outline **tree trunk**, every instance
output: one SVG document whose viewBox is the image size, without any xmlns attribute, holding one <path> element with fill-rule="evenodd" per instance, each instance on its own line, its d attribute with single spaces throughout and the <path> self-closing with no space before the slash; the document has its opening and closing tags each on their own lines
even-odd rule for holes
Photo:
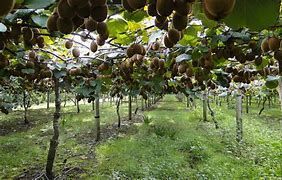
<svg viewBox="0 0 282 180">
<path fill-rule="evenodd" d="M 207 120 L 207 93 L 205 90 L 203 93 L 203 121 L 206 122 Z"/>
<path fill-rule="evenodd" d="M 242 95 L 238 92 L 237 96 L 236 111 L 236 140 L 238 143 L 242 142 L 243 136 L 243 132 L 242 115 Z"/>
<path fill-rule="evenodd" d="M 132 97 L 133 96 L 129 95 L 128 104 L 128 113 L 129 111 L 128 118 L 130 120 L 132 120 Z"/>
<path fill-rule="evenodd" d="M 246 95 L 246 113 L 249 113 L 249 97 L 250 96 Z"/>
<path fill-rule="evenodd" d="M 80 107 L 79 100 L 75 100 L 77 101 L 76 104 L 77 109 L 77 113 L 80 113 Z"/>
<path fill-rule="evenodd" d="M 64 105 L 62 106 L 66 107 L 67 101 L 67 92 L 65 92 L 64 96 L 65 94 L 64 101 Z"/>
<path fill-rule="evenodd" d="M 29 124 L 29 122 L 27 116 L 28 106 L 27 99 L 27 95 L 25 90 L 24 89 L 23 96 L 23 100 L 24 114 L 24 122 L 25 124 Z"/>
<path fill-rule="evenodd" d="M 120 105 L 121 99 L 119 98 L 117 102 L 116 113 L 117 111 L 118 121 L 118 128 L 122 127 L 121 126 L 121 119 L 119 111 L 120 109 Z"/>
<path fill-rule="evenodd" d="M 278 85 L 277 90 L 279 94 L 280 106 L 282 112 L 282 77 L 280 77 L 279 82 L 279 87 Z"/>
<path fill-rule="evenodd" d="M 141 110 L 144 111 L 144 99 L 145 98 L 141 97 Z"/>
<path fill-rule="evenodd" d="M 51 108 L 50 107 L 50 90 L 48 88 L 47 93 L 47 109 Z"/>
<path fill-rule="evenodd" d="M 53 121 L 53 136 L 51 140 L 50 141 L 50 145 L 47 158 L 46 170 L 46 174 L 49 179 L 54 179 L 53 166 L 56 154 L 56 152 L 59 142 L 59 123 L 61 107 L 60 93 L 59 80 L 60 79 L 54 78 L 55 94 L 55 111 Z"/>
<path fill-rule="evenodd" d="M 95 114 L 95 121 L 96 127 L 95 125 L 96 129 L 96 141 L 99 141 L 100 139 L 101 132 L 100 131 L 100 109 L 99 104 L 100 106 L 99 97 L 96 97 L 95 102 L 96 109 Z"/>
</svg>

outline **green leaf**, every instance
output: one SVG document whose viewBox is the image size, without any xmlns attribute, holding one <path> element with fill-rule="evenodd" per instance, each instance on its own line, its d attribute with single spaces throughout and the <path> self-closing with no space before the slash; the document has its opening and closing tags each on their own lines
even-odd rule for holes
<svg viewBox="0 0 282 180">
<path fill-rule="evenodd" d="M 277 76 L 278 77 L 274 76 L 268 76 L 266 80 L 265 86 L 270 89 L 274 89 L 278 87 L 279 83 L 279 77 Z"/>
<path fill-rule="evenodd" d="M 225 22 L 227 26 L 237 29 L 242 27 L 246 27 L 252 30 L 261 30 L 273 25 L 276 24 L 279 16 L 280 5 L 281 1 L 279 0 L 237 0 L 233 12 L 223 21 Z"/>
<path fill-rule="evenodd" d="M 136 10 L 138 11 L 131 12 L 125 11 L 124 14 L 124 18 L 129 21 L 133 21 L 138 22 L 142 21 L 144 18 L 148 17 L 148 15 L 145 11 L 141 10 Z"/>
<path fill-rule="evenodd" d="M 119 33 L 126 32 L 128 28 L 128 24 L 127 23 L 124 19 L 120 18 L 116 18 L 118 19 L 109 19 L 107 22 L 108 27 L 110 34 L 111 37 L 114 37 L 118 36 Z"/>
<path fill-rule="evenodd" d="M 6 32 L 7 31 L 7 27 L 2 23 L 0 23 L 0 32 Z"/>
<path fill-rule="evenodd" d="M 25 4 L 27 8 L 34 9 L 41 9 L 49 6 L 54 3 L 55 3 L 55 0 L 25 0 L 25 1 L 24 5 Z"/>
<path fill-rule="evenodd" d="M 46 26 L 47 24 L 48 16 L 44 15 L 32 15 L 32 17 L 31 17 L 34 23 L 42 27 L 48 27 Z"/>
</svg>

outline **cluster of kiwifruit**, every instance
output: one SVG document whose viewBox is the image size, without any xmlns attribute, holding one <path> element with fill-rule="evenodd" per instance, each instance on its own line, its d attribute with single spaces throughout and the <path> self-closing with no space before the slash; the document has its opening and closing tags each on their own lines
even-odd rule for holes
<svg viewBox="0 0 282 180">
<path fill-rule="evenodd" d="M 168 48 L 172 48 L 182 37 L 182 36 L 181 32 L 176 29 L 172 28 L 170 29 L 169 29 L 167 34 L 165 35 L 164 40 L 164 45 Z"/>
<path fill-rule="evenodd" d="M 234 67 L 229 66 L 227 67 L 226 67 L 225 71 L 231 75 L 233 80 L 233 82 L 238 83 L 238 82 L 250 84 L 252 80 L 253 81 L 254 80 L 256 75 L 257 75 L 257 71 L 243 70 L 245 69 L 239 70 L 238 69 Z"/>
<path fill-rule="evenodd" d="M 226 17 L 231 14 L 233 10 L 236 3 L 236 0 L 203 0 L 203 9 L 206 16 L 209 19 L 217 21 L 222 19 Z"/>
<path fill-rule="evenodd" d="M 103 45 L 108 37 L 109 33 L 107 25 L 104 21 L 106 20 L 108 12 L 108 7 L 105 0 L 60 0 L 58 4 L 57 8 L 55 8 L 53 14 L 49 18 L 47 22 L 47 27 L 50 32 L 56 31 L 60 31 L 60 32 L 65 34 L 69 34 L 74 31 L 78 28 L 82 28 L 86 29 L 90 32 L 97 30 L 99 35 L 97 39 L 97 45 Z"/>
<path fill-rule="evenodd" d="M 0 17 L 5 16 L 12 11 L 15 5 L 15 2 L 17 1 L 13 0 L 3 0 L 1 1 L 0 12 Z"/>
<path fill-rule="evenodd" d="M 150 65 L 150 69 L 154 72 L 160 74 L 164 74 L 166 72 L 165 65 L 165 61 L 164 59 L 160 59 L 157 57 L 155 57 L 151 59 Z"/>
</svg>

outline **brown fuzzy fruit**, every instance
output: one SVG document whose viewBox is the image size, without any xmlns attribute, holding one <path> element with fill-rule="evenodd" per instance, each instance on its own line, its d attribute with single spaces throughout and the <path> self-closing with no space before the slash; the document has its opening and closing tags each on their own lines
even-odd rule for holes
<svg viewBox="0 0 282 180">
<path fill-rule="evenodd" d="M 177 14 L 184 16 L 186 16 L 190 13 L 191 13 L 192 8 L 190 3 L 189 3 L 185 0 L 175 0 L 174 5 L 174 10 L 175 10 Z"/>
<path fill-rule="evenodd" d="M 77 15 L 82 18 L 86 18 L 90 16 L 90 10 L 91 8 L 89 3 L 86 4 L 86 5 L 80 8 L 78 8 L 75 10 Z"/>
<path fill-rule="evenodd" d="M 169 16 L 172 12 L 174 7 L 174 3 L 173 0 L 157 0 L 156 8 L 159 15 L 162 16 Z"/>
<path fill-rule="evenodd" d="M 90 50 L 95 53 L 97 51 L 98 47 L 97 43 L 95 43 L 97 42 L 93 40 L 90 45 Z"/>
<path fill-rule="evenodd" d="M 147 11 L 148 15 L 153 16 L 153 17 L 158 15 L 156 8 L 156 3 L 150 3 L 148 6 L 148 10 Z"/>
<path fill-rule="evenodd" d="M 71 19 L 58 18 L 57 21 L 57 28 L 61 33 L 66 34 L 71 34 L 69 33 L 73 32 L 74 28 L 74 25 Z"/>
<path fill-rule="evenodd" d="M 47 23 L 47 28 L 49 32 L 53 32 L 58 30 L 57 27 L 57 23 L 58 15 L 52 15 L 48 18 Z"/>
<path fill-rule="evenodd" d="M 170 41 L 171 42 L 174 44 L 176 44 L 180 39 L 180 34 L 178 30 L 174 29 L 170 29 L 168 32 L 168 38 Z"/>
<path fill-rule="evenodd" d="M 154 41 L 151 47 L 153 49 L 151 50 L 158 51 L 160 47 L 160 43 L 156 41 L 155 43 Z"/>
<path fill-rule="evenodd" d="M 262 41 L 261 46 L 262 53 L 263 51 L 264 53 L 269 51 L 270 50 L 269 45 L 268 38 L 266 38 Z"/>
<path fill-rule="evenodd" d="M 98 36 L 96 40 L 98 45 L 101 46 L 103 46 L 105 44 L 105 40 L 99 36 Z"/>
<path fill-rule="evenodd" d="M 271 51 L 275 51 L 279 49 L 280 47 L 280 39 L 279 39 L 275 37 L 272 37 L 268 39 L 269 48 Z"/>
<path fill-rule="evenodd" d="M 127 55 L 130 59 L 133 55 L 137 54 L 141 54 L 141 55 L 145 54 L 143 52 L 144 50 L 142 45 L 134 43 L 135 44 L 131 44 L 128 48 L 127 51 Z"/>
<path fill-rule="evenodd" d="M 97 29 L 97 25 L 98 23 L 90 17 L 84 20 L 86 21 L 84 22 L 85 26 L 86 29 L 91 32 L 95 31 Z"/>
<path fill-rule="evenodd" d="M 185 64 L 180 64 L 178 67 L 178 73 L 181 74 L 185 73 L 187 69 L 187 65 Z"/>
<path fill-rule="evenodd" d="M 73 8 L 69 5 L 67 0 L 60 0 L 58 4 L 57 9 L 58 15 L 62 18 L 68 18 L 70 19 L 74 17 L 75 16 L 75 12 L 74 8 Z"/>
<path fill-rule="evenodd" d="M 208 12 L 217 19 L 222 19 L 226 17 L 233 11 L 236 1 L 237 0 L 204 0 L 204 5 L 207 11 Z"/>
<path fill-rule="evenodd" d="M 172 48 L 174 45 L 169 39 L 167 35 L 164 37 L 164 45 L 168 48 Z"/>
<path fill-rule="evenodd" d="M 187 16 L 183 16 L 179 15 L 176 13 L 173 15 L 173 19 L 172 21 L 174 28 L 180 31 L 184 30 L 187 26 L 188 22 L 188 18 Z"/>
<path fill-rule="evenodd" d="M 15 0 L 1 0 L 0 13 L 0 17 L 7 15 L 14 7 L 15 3 Z"/>
<path fill-rule="evenodd" d="M 73 45 L 73 41 L 69 40 L 65 42 L 65 48 L 67 49 L 71 49 Z"/>
<path fill-rule="evenodd" d="M 88 3 L 88 0 L 67 0 L 68 5 L 71 7 L 75 8 L 79 7 L 80 8 L 84 6 Z"/>
<path fill-rule="evenodd" d="M 162 30 L 167 30 L 168 28 L 168 22 L 167 17 L 160 16 L 156 16 L 155 22 L 155 26 Z"/>
<path fill-rule="evenodd" d="M 145 6 L 147 1 L 145 0 L 127 0 L 129 5 L 132 9 L 140 9 L 145 7 L 143 6 Z"/>
<path fill-rule="evenodd" d="M 128 0 L 122 0 L 122 4 L 125 10 L 130 11 L 128 12 L 132 12 L 136 9 L 134 9 L 129 5 Z"/>
<path fill-rule="evenodd" d="M 97 24 L 97 30 L 98 34 L 104 34 L 108 32 L 108 28 L 106 23 L 105 22 L 101 22 Z"/>
<path fill-rule="evenodd" d="M 98 22 L 102 22 L 107 18 L 108 10 L 108 6 L 106 5 L 102 5 L 104 6 L 95 6 L 91 8 L 91 12 L 90 14 L 93 19 Z"/>
<path fill-rule="evenodd" d="M 25 27 L 22 28 L 23 37 L 25 41 L 30 41 L 34 38 L 34 34 L 31 28 Z"/>
<path fill-rule="evenodd" d="M 30 51 L 28 55 L 29 59 L 32 60 L 36 59 L 36 55 L 37 56 L 35 51 Z"/>
<path fill-rule="evenodd" d="M 275 59 L 280 62 L 281 65 L 282 59 L 282 50 L 277 50 L 276 52 L 275 50 L 274 57 Z"/>
<path fill-rule="evenodd" d="M 76 58 L 78 58 L 80 55 L 80 50 L 78 48 L 74 48 L 72 51 L 72 55 Z"/>
<path fill-rule="evenodd" d="M 94 6 L 101 6 L 105 5 L 107 1 L 105 0 L 90 0 L 91 4 Z"/>
</svg>

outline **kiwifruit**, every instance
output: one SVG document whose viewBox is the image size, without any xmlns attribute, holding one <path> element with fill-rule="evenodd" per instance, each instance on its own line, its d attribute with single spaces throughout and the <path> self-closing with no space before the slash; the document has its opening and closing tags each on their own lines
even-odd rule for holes
<svg viewBox="0 0 282 180">
<path fill-rule="evenodd" d="M 159 59 L 159 69 L 165 69 L 165 60 L 163 59 Z"/>
<path fill-rule="evenodd" d="M 270 50 L 269 45 L 268 38 L 267 38 L 263 39 L 263 40 L 261 44 L 261 49 L 263 53 L 268 52 Z"/>
<path fill-rule="evenodd" d="M 150 66 L 151 69 L 155 70 L 159 69 L 159 58 L 157 57 L 153 57 L 155 58 L 152 58 Z"/>
<path fill-rule="evenodd" d="M 58 15 L 53 15 L 49 16 L 49 17 L 47 21 L 47 28 L 49 32 L 53 32 L 58 30 L 57 27 L 57 23 Z"/>
<path fill-rule="evenodd" d="M 146 50 L 144 46 L 143 45 L 139 45 L 141 46 L 141 55 L 145 56 L 144 55 L 146 54 Z"/>
<path fill-rule="evenodd" d="M 130 59 L 134 54 L 144 54 L 142 53 L 143 51 L 143 47 L 142 49 L 143 46 L 139 44 L 134 43 L 130 45 L 127 50 L 127 55 Z"/>
<path fill-rule="evenodd" d="M 25 65 L 27 69 L 33 69 L 35 65 L 34 62 L 31 61 L 27 61 L 26 65 Z"/>
<path fill-rule="evenodd" d="M 6 46 L 5 42 L 0 40 L 0 50 L 4 50 Z"/>
<path fill-rule="evenodd" d="M 82 18 L 86 18 L 90 16 L 90 10 L 91 8 L 89 3 L 86 4 L 86 5 L 80 8 L 78 8 L 75 10 L 77 15 Z"/>
<path fill-rule="evenodd" d="M 105 0 L 90 0 L 91 4 L 95 6 L 101 6 L 105 5 L 107 1 Z"/>
<path fill-rule="evenodd" d="M 28 55 L 29 59 L 32 60 L 36 59 L 36 57 L 37 55 L 35 51 L 30 51 Z"/>
<path fill-rule="evenodd" d="M 85 28 L 89 31 L 92 32 L 96 30 L 97 28 L 97 24 L 98 24 L 94 19 L 93 21 L 92 17 L 88 17 L 90 18 L 85 19 L 85 23 L 83 24 L 85 24 Z"/>
<path fill-rule="evenodd" d="M 106 23 L 105 22 L 101 22 L 97 24 L 97 30 L 98 34 L 103 34 L 107 32 L 108 32 L 108 28 Z"/>
<path fill-rule="evenodd" d="M 208 19 L 216 21 L 220 20 L 220 18 L 217 18 L 219 17 L 213 15 L 209 12 L 207 10 L 205 6 L 203 4 L 203 10 L 205 15 Z"/>
<path fill-rule="evenodd" d="M 57 28 L 61 33 L 66 34 L 71 34 L 69 33 L 73 32 L 74 28 L 74 25 L 71 19 L 58 18 L 57 21 Z"/>
<path fill-rule="evenodd" d="M 98 45 L 101 46 L 103 46 L 105 44 L 105 40 L 104 39 L 99 36 L 101 35 L 99 35 L 96 40 Z"/>
<path fill-rule="evenodd" d="M 81 74 L 82 72 L 80 68 L 73 68 L 69 70 L 68 73 L 69 75 L 73 76 L 77 76 Z"/>
<path fill-rule="evenodd" d="M 169 39 L 167 35 L 165 35 L 164 40 L 164 45 L 168 48 L 172 48 L 174 45 Z"/>
<path fill-rule="evenodd" d="M 188 18 L 187 16 L 183 16 L 179 15 L 176 13 L 174 13 L 172 22 L 175 29 L 179 30 L 180 31 L 184 30 L 187 26 L 188 22 Z"/>
<path fill-rule="evenodd" d="M 178 73 L 181 74 L 185 73 L 187 69 L 187 64 L 180 64 L 178 67 Z"/>
<path fill-rule="evenodd" d="M 280 47 L 280 42 L 279 38 L 275 37 L 272 37 L 268 39 L 269 48 L 271 51 L 275 51 L 279 49 Z"/>
<path fill-rule="evenodd" d="M 73 41 L 69 40 L 65 42 L 65 48 L 67 49 L 71 49 L 73 45 Z"/>
<path fill-rule="evenodd" d="M 78 58 L 80 55 L 80 50 L 78 48 L 74 48 L 72 51 L 72 55 L 76 58 Z"/>
<path fill-rule="evenodd" d="M 36 39 L 36 43 L 39 44 L 44 44 L 45 40 L 43 36 L 38 36 Z"/>
<path fill-rule="evenodd" d="M 103 62 L 102 64 L 98 66 L 98 70 L 101 71 L 105 71 L 109 69 L 109 67 L 108 63 Z"/>
<path fill-rule="evenodd" d="M 251 42 L 250 40 L 248 44 L 249 48 L 253 49 L 253 50 L 257 48 L 257 42 L 253 40 L 251 40 Z"/>
<path fill-rule="evenodd" d="M 250 52 L 246 54 L 245 57 L 247 61 L 251 61 L 255 60 L 256 55 L 252 52 Z"/>
<path fill-rule="evenodd" d="M 148 15 L 153 16 L 153 17 L 158 15 L 156 8 L 156 3 L 150 3 L 148 6 L 148 10 L 147 11 Z"/>
<path fill-rule="evenodd" d="M 67 18 L 70 19 L 74 17 L 75 16 L 75 12 L 74 8 L 73 8 L 68 4 L 68 0 L 60 0 L 57 7 L 57 10 L 59 17 L 63 18 Z"/>
<path fill-rule="evenodd" d="M 23 37 L 25 41 L 31 41 L 33 39 L 34 35 L 34 34 L 31 28 L 27 27 L 23 27 L 22 29 Z"/>
<path fill-rule="evenodd" d="M 145 6 L 147 1 L 145 0 L 128 0 L 128 2 L 129 6 L 133 9 L 140 9 L 145 7 L 143 6 Z"/>
<path fill-rule="evenodd" d="M 130 11 L 128 12 L 132 12 L 136 9 L 134 9 L 128 4 L 128 0 L 122 0 L 122 4 L 125 10 Z"/>
<path fill-rule="evenodd" d="M 155 26 L 162 30 L 167 30 L 168 28 L 168 22 L 167 17 L 160 16 L 156 16 L 155 22 Z"/>
<path fill-rule="evenodd" d="M 72 20 L 72 21 L 74 25 L 74 30 L 77 30 L 75 29 L 80 28 L 85 29 L 84 22 L 84 18 L 79 17 L 81 16 L 76 15 Z"/>
<path fill-rule="evenodd" d="M 9 65 L 9 61 L 6 56 L 1 53 L 0 54 L 0 68 L 4 68 L 8 66 Z"/>
<path fill-rule="evenodd" d="M 281 64 L 282 60 L 282 50 L 277 50 L 276 52 L 275 50 L 274 57 L 274 58 L 280 62 Z"/>
<path fill-rule="evenodd" d="M 186 74 L 188 77 L 192 77 L 194 73 L 193 68 L 192 67 L 188 67 L 186 70 Z"/>
<path fill-rule="evenodd" d="M 3 0 L 1 1 L 0 12 L 0 17 L 7 15 L 14 7 L 15 3 L 15 0 Z"/>
<path fill-rule="evenodd" d="M 108 10 L 108 6 L 106 5 L 102 5 L 104 6 L 95 6 L 91 7 L 91 12 L 90 14 L 93 19 L 98 22 L 103 22 L 107 17 Z"/>
<path fill-rule="evenodd" d="M 159 50 L 160 46 L 160 44 L 157 40 L 156 42 L 153 42 L 151 48 L 151 49 L 155 51 Z"/>
<path fill-rule="evenodd" d="M 208 12 L 217 19 L 221 19 L 226 17 L 233 11 L 236 1 L 237 0 L 204 0 L 203 2 L 205 7 L 207 11 Z"/>
<path fill-rule="evenodd" d="M 162 16 L 169 16 L 172 12 L 174 7 L 174 3 L 173 0 L 157 0 L 156 8 L 159 15 Z"/>
<path fill-rule="evenodd" d="M 256 66 L 260 66 L 261 65 L 263 61 L 262 57 L 258 56 L 260 57 L 255 58 L 255 61 L 254 62 Z"/>
<path fill-rule="evenodd" d="M 96 41 L 93 40 L 90 45 L 90 49 L 92 52 L 96 52 L 98 48 L 98 46 L 96 42 Z"/>
<path fill-rule="evenodd" d="M 191 12 L 192 6 L 191 8 L 191 3 L 189 3 L 185 0 L 175 0 L 174 3 L 174 10 L 175 10 L 177 14 L 184 16 L 186 16 Z"/>
<path fill-rule="evenodd" d="M 74 8 L 81 7 L 85 6 L 88 2 L 88 0 L 67 0 L 67 2 L 69 6 Z"/>
<path fill-rule="evenodd" d="M 180 34 L 178 30 L 171 28 L 173 29 L 169 29 L 168 33 L 168 37 L 169 41 L 173 43 L 174 44 L 176 44 L 180 39 Z"/>
</svg>

